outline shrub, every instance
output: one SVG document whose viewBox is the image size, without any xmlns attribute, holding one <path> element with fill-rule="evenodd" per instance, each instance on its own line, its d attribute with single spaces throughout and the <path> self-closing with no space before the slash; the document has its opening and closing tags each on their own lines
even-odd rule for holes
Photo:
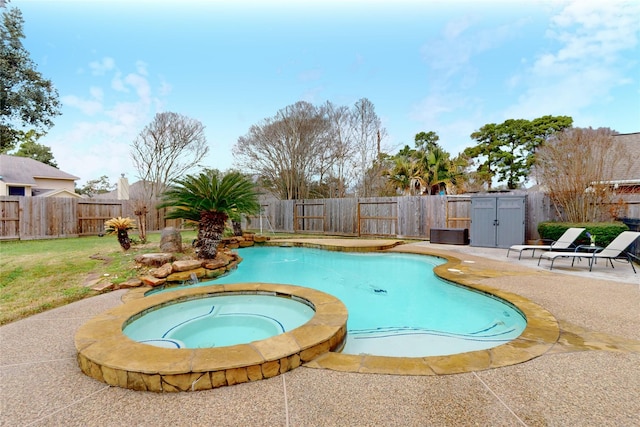
<svg viewBox="0 0 640 427">
<path fill-rule="evenodd" d="M 108 234 L 116 234 L 119 242 L 123 250 L 127 251 L 131 246 L 132 242 L 128 235 L 128 231 L 135 228 L 135 220 L 128 218 L 116 217 L 118 218 L 113 218 L 105 222 L 105 232 Z"/>
<path fill-rule="evenodd" d="M 587 236 L 587 232 L 594 236 L 596 245 L 604 247 L 606 246 L 621 233 L 629 229 L 624 223 L 620 222 L 571 223 L 549 221 L 551 222 L 542 222 L 537 225 L 538 232 L 542 239 L 556 241 L 568 228 L 575 227 L 586 229 L 575 242 L 578 245 L 585 244 L 589 244 L 590 240 Z"/>
</svg>

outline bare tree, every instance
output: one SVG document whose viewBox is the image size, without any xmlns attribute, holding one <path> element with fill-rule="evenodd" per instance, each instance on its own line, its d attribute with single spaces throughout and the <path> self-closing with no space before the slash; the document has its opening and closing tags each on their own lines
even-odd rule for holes
<svg viewBox="0 0 640 427">
<path fill-rule="evenodd" d="M 329 188 L 327 197 L 334 197 L 341 198 L 346 196 L 347 190 L 351 185 L 353 181 L 350 164 L 355 153 L 353 128 L 352 125 L 351 114 L 347 106 L 336 106 L 328 101 L 325 106 L 327 115 L 330 125 L 330 134 L 328 139 L 329 147 L 327 154 L 330 160 L 330 167 L 325 181 Z"/>
<path fill-rule="evenodd" d="M 277 196 L 283 199 L 299 199 L 309 197 L 311 182 L 319 176 L 324 161 L 323 156 L 326 151 L 329 124 L 322 110 L 309 103 L 301 101 L 282 109 L 272 118 L 268 118 L 258 125 L 253 125 L 245 136 L 239 138 L 234 148 L 234 158 L 244 170 L 253 171 L 261 177 L 263 186 L 267 187 Z"/>
<path fill-rule="evenodd" d="M 613 149 L 613 130 L 606 128 L 571 128 L 555 135 L 540 148 L 536 154 L 536 163 L 535 172 L 539 181 L 548 191 L 552 202 L 560 218 L 570 222 L 588 222 L 610 220 L 609 208 L 615 196 L 611 184 L 613 174 L 624 157 L 622 151 Z"/>
<path fill-rule="evenodd" d="M 164 192 L 170 182 L 182 176 L 196 167 L 209 150 L 204 133 L 204 126 L 200 121 L 172 112 L 157 113 L 152 122 L 143 129 L 131 145 L 131 156 L 139 178 L 143 182 L 144 192 L 144 200 L 136 204 L 136 213 L 139 217 L 139 226 L 143 227 L 150 202 Z M 145 235 L 140 235 L 141 239 L 145 241 Z"/>
<path fill-rule="evenodd" d="M 353 160 L 353 170 L 356 175 L 358 194 L 359 196 L 366 197 L 374 195 L 374 184 L 373 179 L 377 180 L 381 174 L 384 168 L 376 167 L 375 163 L 378 159 L 381 153 L 381 144 L 382 140 L 386 135 L 386 131 L 381 125 L 381 121 L 375 112 L 375 108 L 372 102 L 365 98 L 358 100 L 354 106 L 351 114 L 352 124 L 356 154 Z M 371 173 L 372 168 L 376 170 Z"/>
</svg>

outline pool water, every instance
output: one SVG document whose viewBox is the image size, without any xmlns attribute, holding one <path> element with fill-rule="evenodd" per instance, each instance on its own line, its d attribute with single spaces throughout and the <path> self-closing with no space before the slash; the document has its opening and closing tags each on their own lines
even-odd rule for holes
<svg viewBox="0 0 640 427">
<path fill-rule="evenodd" d="M 124 334 L 137 342 L 168 348 L 207 348 L 227 346 L 247 343 L 268 338 L 299 327 L 311 319 L 316 312 L 309 305 L 291 298 L 257 294 L 245 294 L 243 295 L 211 296 L 171 304 L 155 309 L 128 323 L 123 330 Z"/>
<path fill-rule="evenodd" d="M 351 354 L 368 354 L 384 356 L 417 357 L 454 354 L 494 347 L 512 340 L 519 336 L 526 326 L 526 320 L 519 310 L 499 299 L 439 279 L 433 272 L 434 267 L 445 262 L 439 258 L 420 255 L 393 253 L 346 253 L 294 247 L 253 247 L 238 250 L 243 260 L 238 269 L 213 281 L 188 286 L 251 282 L 280 283 L 310 287 L 333 295 L 343 301 L 349 312 L 347 341 L 342 353 Z"/>
</svg>

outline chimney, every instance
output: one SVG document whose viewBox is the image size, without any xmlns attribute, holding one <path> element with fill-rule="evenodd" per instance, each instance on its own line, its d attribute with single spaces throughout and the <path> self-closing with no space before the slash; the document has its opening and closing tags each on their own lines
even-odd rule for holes
<svg viewBox="0 0 640 427">
<path fill-rule="evenodd" d="M 129 184 L 127 178 L 123 175 L 125 174 L 121 174 L 121 176 L 118 181 L 117 186 L 117 199 L 120 200 L 129 200 Z"/>
</svg>

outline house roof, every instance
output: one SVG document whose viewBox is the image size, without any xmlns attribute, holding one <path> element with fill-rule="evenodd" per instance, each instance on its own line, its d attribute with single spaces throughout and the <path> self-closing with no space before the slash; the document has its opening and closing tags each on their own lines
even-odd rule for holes
<svg viewBox="0 0 640 427">
<path fill-rule="evenodd" d="M 35 178 L 65 180 L 74 181 L 80 179 L 79 177 L 69 174 L 49 165 L 43 163 L 30 158 L 2 154 L 0 157 L 0 179 L 8 184 L 17 184 L 25 186 L 32 186 L 36 185 Z"/>
<path fill-rule="evenodd" d="M 614 143 L 624 155 L 620 161 L 617 168 L 613 172 L 613 181 L 640 181 L 640 154 L 640 132 L 635 133 L 623 134 L 615 135 L 613 139 Z M 614 147 L 613 151 L 618 151 L 618 148 Z"/>
<path fill-rule="evenodd" d="M 33 190 L 33 196 L 44 197 L 56 197 L 61 196 L 68 197 L 81 198 L 82 196 L 74 192 L 64 189 L 39 189 L 37 190 Z"/>
<path fill-rule="evenodd" d="M 144 181 L 140 180 L 129 185 L 129 199 L 143 199 L 145 194 Z M 97 194 L 91 197 L 98 199 L 117 199 L 118 190 L 116 189 L 106 193 Z"/>
</svg>

